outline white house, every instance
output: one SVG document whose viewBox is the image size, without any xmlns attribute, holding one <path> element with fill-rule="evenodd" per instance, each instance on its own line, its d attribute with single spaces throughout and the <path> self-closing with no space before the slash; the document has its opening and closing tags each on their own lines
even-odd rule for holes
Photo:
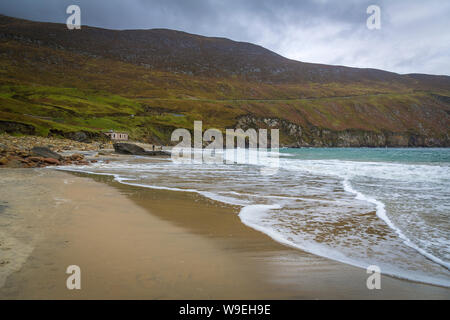
<svg viewBox="0 0 450 320">
<path fill-rule="evenodd" d="M 106 132 L 105 135 L 109 136 L 111 140 L 122 141 L 127 141 L 128 139 L 128 133 L 114 132 L 112 129 L 110 132 Z"/>
</svg>

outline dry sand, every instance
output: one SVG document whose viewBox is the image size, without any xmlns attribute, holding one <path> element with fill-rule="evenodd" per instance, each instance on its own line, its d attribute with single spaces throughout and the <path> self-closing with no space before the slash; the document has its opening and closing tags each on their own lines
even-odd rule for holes
<svg viewBox="0 0 450 320">
<path fill-rule="evenodd" d="M 267 236 L 243 225 L 237 215 L 239 208 L 211 201 L 196 194 L 139 188 L 119 184 L 108 177 L 74 174 L 47 169 L 2 169 L 0 173 L 0 264 L 0 299 L 384 299 L 399 298 L 450 299 L 450 289 L 382 276 L 382 290 L 367 290 L 366 285 L 366 271 L 278 244 Z M 81 290 L 67 290 L 65 269 L 70 265 L 78 265 L 81 269 Z"/>
</svg>

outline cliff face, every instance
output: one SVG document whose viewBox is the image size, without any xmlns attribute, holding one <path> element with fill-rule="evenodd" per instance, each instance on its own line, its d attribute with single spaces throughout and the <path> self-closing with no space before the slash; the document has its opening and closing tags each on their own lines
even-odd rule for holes
<svg viewBox="0 0 450 320">
<path fill-rule="evenodd" d="M 261 127 L 280 127 L 281 143 L 286 146 L 330 146 L 334 147 L 361 146 L 449 146 L 450 124 L 450 77 L 414 74 L 404 75 L 378 70 L 321 65 L 289 60 L 259 46 L 220 38 L 211 38 L 164 29 L 119 31 L 85 27 L 78 31 L 70 31 L 62 24 L 40 23 L 0 16 L 0 131 L 75 137 L 80 133 L 93 138 L 102 136 L 99 132 L 111 129 L 128 132 L 131 138 L 160 143 L 169 143 L 171 132 L 177 128 L 192 129 L 194 120 L 203 120 L 204 128 Z"/>
<path fill-rule="evenodd" d="M 244 116 L 236 123 L 235 128 L 239 128 L 246 130 L 251 128 L 256 129 L 260 128 L 273 129 L 280 129 L 280 135 L 285 138 L 280 142 L 280 147 L 289 147 L 293 148 L 306 147 L 450 147 L 450 137 L 448 134 L 440 137 L 431 137 L 408 132 L 402 133 L 386 131 L 382 132 L 376 132 L 364 130 L 351 129 L 340 131 L 325 129 L 310 125 L 306 126 L 298 125 L 282 119 L 264 118 L 259 119 L 252 116 Z"/>
</svg>

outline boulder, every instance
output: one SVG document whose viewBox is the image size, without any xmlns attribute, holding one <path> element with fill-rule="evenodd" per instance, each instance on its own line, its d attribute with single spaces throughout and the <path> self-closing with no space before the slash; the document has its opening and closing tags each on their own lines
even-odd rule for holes
<svg viewBox="0 0 450 320">
<path fill-rule="evenodd" d="M 44 158 L 43 161 L 48 164 L 55 165 L 60 165 L 60 161 L 56 160 L 58 159 L 52 158 Z"/>
<path fill-rule="evenodd" d="M 45 158 L 51 158 L 59 160 L 61 160 L 63 157 L 59 154 L 53 151 L 46 147 L 33 147 L 31 151 L 32 151 L 32 153 L 38 156 Z"/>
<path fill-rule="evenodd" d="M 147 151 L 143 148 L 139 146 L 133 144 L 127 143 L 115 143 L 113 145 L 115 152 L 120 154 L 137 155 L 146 155 Z"/>
<path fill-rule="evenodd" d="M 69 158 L 70 160 L 75 161 L 83 160 L 84 159 L 84 155 L 79 154 L 75 153 L 76 154 L 72 154 Z"/>
<path fill-rule="evenodd" d="M 127 143 L 114 143 L 113 146 L 116 153 L 130 155 L 152 156 L 164 155 L 165 156 L 170 156 L 170 153 L 163 151 L 147 151 L 143 148 L 139 146 L 133 144 Z"/>
</svg>

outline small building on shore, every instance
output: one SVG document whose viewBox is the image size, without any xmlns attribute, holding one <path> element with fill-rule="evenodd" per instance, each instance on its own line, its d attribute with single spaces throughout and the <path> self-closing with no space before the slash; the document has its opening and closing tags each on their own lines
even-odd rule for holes
<svg viewBox="0 0 450 320">
<path fill-rule="evenodd" d="M 118 132 L 116 132 L 112 130 L 104 134 L 111 138 L 111 140 L 118 141 L 128 141 L 128 133 Z"/>
</svg>

